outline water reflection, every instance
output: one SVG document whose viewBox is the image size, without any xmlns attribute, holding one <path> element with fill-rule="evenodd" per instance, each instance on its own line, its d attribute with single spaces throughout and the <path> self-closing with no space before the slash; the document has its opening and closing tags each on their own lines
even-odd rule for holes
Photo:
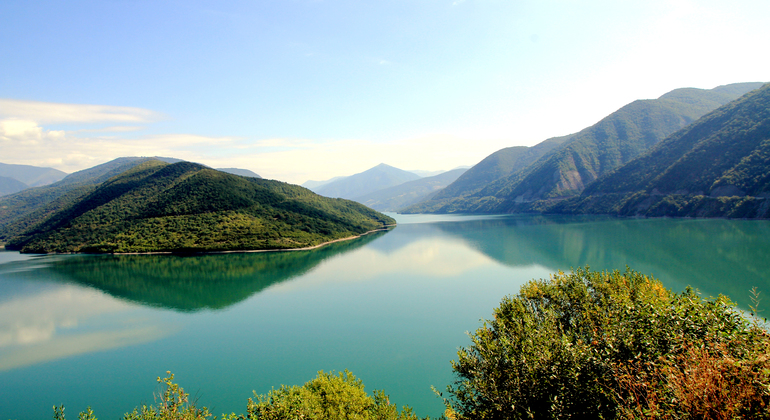
<svg viewBox="0 0 770 420">
<path fill-rule="evenodd" d="M 0 371 L 31 365 L 77 355 L 151 342 L 173 334 L 180 327 L 140 312 L 135 304 L 191 312 L 203 309 L 222 309 L 244 300 L 268 287 L 306 273 L 323 261 L 365 245 L 384 233 L 376 233 L 357 240 L 340 242 L 312 251 L 219 254 L 190 256 L 149 255 L 101 256 L 84 255 L 31 257 L 12 253 L 3 253 L 0 262 Z"/>
<path fill-rule="evenodd" d="M 6 297 L 0 304 L 0 371 L 31 365 L 76 355 L 149 342 L 171 334 L 173 330 L 170 325 L 129 317 L 132 309 L 129 305 L 110 298 L 96 291 L 69 285 L 47 283 L 39 284 L 33 293 L 27 288 L 13 286 L 17 281 L 4 278 L 0 284 Z M 13 298 L 7 298 L 11 290 L 24 291 Z"/>
<path fill-rule="evenodd" d="M 449 362 L 467 341 L 464 331 L 474 330 L 506 294 L 516 293 L 525 281 L 550 275 L 555 270 L 588 265 L 596 269 L 624 269 L 625 265 L 656 276 L 677 291 L 689 283 L 707 294 L 725 293 L 747 304 L 747 291 L 753 284 L 770 294 L 770 222 L 714 220 L 630 220 L 528 216 L 462 217 L 427 217 L 424 224 L 416 215 L 389 232 L 306 252 L 180 256 L 55 256 L 33 257 L 0 253 L 0 405 L 6 418 L 42 418 L 50 415 L 50 404 L 62 403 L 78 411 L 91 404 L 102 418 L 117 418 L 152 393 L 152 378 L 170 369 L 218 412 L 241 411 L 252 390 L 264 393 L 281 384 L 300 384 L 312 378 L 319 369 L 351 369 L 372 389 L 385 389 L 395 403 L 412 405 L 420 415 L 440 415 L 443 406 L 430 390 L 431 384 L 441 389 L 452 380 Z"/>
<path fill-rule="evenodd" d="M 580 217 L 552 216 L 513 216 L 456 223 L 435 223 L 436 227 L 464 241 L 470 246 L 506 265 L 515 266 L 538 264 L 554 270 L 566 270 L 581 266 L 590 266 L 594 269 L 623 269 L 627 266 L 646 274 L 653 274 L 671 288 L 679 291 L 689 284 L 707 295 L 726 294 L 746 309 L 751 302 L 749 290 L 754 286 L 770 295 L 770 222 L 737 220 L 623 219 L 584 216 Z"/>
<path fill-rule="evenodd" d="M 164 255 L 134 255 L 88 256 L 61 259 L 53 263 L 50 268 L 70 281 L 99 289 L 113 296 L 146 305 L 189 312 L 204 309 L 222 309 L 242 301 L 268 287 L 307 273 L 324 260 L 361 247 L 386 233 L 378 232 L 355 240 L 334 243 L 315 250 L 283 252 L 212 254 L 186 256 Z"/>
</svg>

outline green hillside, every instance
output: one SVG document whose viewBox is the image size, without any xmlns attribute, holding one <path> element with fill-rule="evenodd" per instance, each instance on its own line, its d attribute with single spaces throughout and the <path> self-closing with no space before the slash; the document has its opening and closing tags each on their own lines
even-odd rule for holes
<svg viewBox="0 0 770 420">
<path fill-rule="evenodd" d="M 547 211 L 570 213 L 607 213 L 619 215 L 721 217 L 739 217 L 743 218 L 770 217 L 770 140 L 770 83 L 711 113 L 685 129 L 668 138 L 646 154 L 601 178 L 583 192 L 580 197 L 548 207 Z"/>
<path fill-rule="evenodd" d="M 572 136 L 566 136 L 548 139 L 532 147 L 520 146 L 511 147 L 502 149 L 490 155 L 468 170 L 455 181 L 424 201 L 408 207 L 402 211 L 410 213 L 442 213 L 455 212 L 457 207 L 463 207 L 466 199 L 479 191 L 490 183 L 513 173 L 517 173 L 530 165 L 554 148 L 569 140 Z"/>
<path fill-rule="evenodd" d="M 495 213 L 514 212 L 530 203 L 545 200 L 558 200 L 578 195 L 589 185 L 601 176 L 634 159 L 665 138 L 696 120 L 707 113 L 737 98 L 742 94 L 760 87 L 762 83 L 741 83 L 708 90 L 689 88 L 674 90 L 654 100 L 638 100 L 623 107 L 594 125 L 567 137 L 564 143 L 546 153 L 530 165 L 487 183 L 484 187 L 464 196 L 455 196 L 450 206 L 410 208 L 405 211 L 422 210 L 428 212 L 472 212 Z"/>
<path fill-rule="evenodd" d="M 139 157 L 122 157 L 94 167 L 70 174 L 60 181 L 46 186 L 31 188 L 0 198 L 0 243 L 30 228 L 33 223 L 46 218 L 55 212 L 70 205 L 94 189 L 97 185 L 142 163 L 154 159 L 163 160 L 169 163 L 180 161 L 176 159 Z"/>
<path fill-rule="evenodd" d="M 364 233 L 394 223 L 392 219 L 354 202 L 321 197 L 301 187 L 275 181 L 231 175 L 189 162 L 169 164 L 156 160 L 149 160 L 109 180 L 41 221 L 29 222 L 27 230 L 8 240 L 7 247 L 27 252 L 131 252 L 194 251 L 301 248 Z"/>
</svg>

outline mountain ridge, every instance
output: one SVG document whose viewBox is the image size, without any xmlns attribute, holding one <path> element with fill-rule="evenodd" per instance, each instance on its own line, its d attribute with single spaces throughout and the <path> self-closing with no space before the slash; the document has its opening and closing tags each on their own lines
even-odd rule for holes
<svg viewBox="0 0 770 420">
<path fill-rule="evenodd" d="M 368 170 L 310 189 L 320 195 L 335 198 L 353 199 L 380 190 L 418 179 L 419 175 L 382 163 Z"/>
<path fill-rule="evenodd" d="M 559 200 L 578 195 L 589 185 L 601 176 L 628 162 L 673 133 L 692 123 L 700 117 L 748 91 L 760 87 L 762 83 L 737 83 L 708 90 L 689 88 L 675 89 L 655 99 L 633 101 L 591 126 L 574 134 L 560 137 L 565 140 L 525 167 L 514 171 L 465 194 L 446 197 L 439 193 L 432 199 L 401 210 L 406 213 L 435 212 L 504 213 L 523 207 L 522 203 L 536 202 L 544 200 Z M 450 185 L 446 190 L 451 191 L 454 186 Z M 472 168 L 466 175 L 474 173 Z"/>
<path fill-rule="evenodd" d="M 298 249 L 358 235 L 393 224 L 394 220 L 355 202 L 321 197 L 304 188 L 277 181 L 232 175 L 190 162 L 167 163 L 151 159 L 108 180 L 64 208 L 30 225 L 29 229 L 7 241 L 7 248 L 36 253 L 69 252 L 125 253 L 130 252 L 189 252 L 270 249 Z"/>
</svg>

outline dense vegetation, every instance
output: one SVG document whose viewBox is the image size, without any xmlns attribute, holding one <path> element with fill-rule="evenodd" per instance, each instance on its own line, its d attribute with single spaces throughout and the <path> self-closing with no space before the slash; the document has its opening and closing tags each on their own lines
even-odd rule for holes
<svg viewBox="0 0 770 420">
<path fill-rule="evenodd" d="M 393 219 L 354 202 L 321 197 L 301 187 L 276 181 L 235 176 L 187 162 L 169 164 L 156 160 L 150 160 L 121 173 L 78 197 L 63 203 L 59 210 L 41 219 L 25 219 L 27 230 L 8 239 L 7 248 L 35 253 L 60 252 L 111 252 L 216 251 L 258 249 L 286 249 L 307 247 L 338 239 L 359 235 L 394 223 Z"/>
<path fill-rule="evenodd" d="M 70 174 L 63 179 L 52 184 L 24 190 L 15 194 L 0 198 L 0 243 L 7 241 L 11 237 L 17 235 L 25 231 L 34 223 L 74 203 L 92 191 L 103 182 L 153 158 L 124 157 L 87 169 Z M 170 163 L 179 160 L 169 159 L 162 159 Z"/>
<path fill-rule="evenodd" d="M 580 269 L 570 274 L 559 273 L 548 280 L 533 281 L 523 286 L 518 295 L 506 297 L 494 312 L 494 316 L 472 335 L 473 345 L 460 350 L 453 367 L 457 375 L 456 383 L 448 387 L 449 398 L 445 400 L 459 419 L 546 418 L 770 418 L 770 338 L 767 331 L 738 312 L 726 297 L 703 299 L 690 289 L 680 294 L 673 294 L 655 280 L 632 271 L 603 273 Z"/>
<path fill-rule="evenodd" d="M 226 414 L 222 415 L 222 420 L 280 420 L 295 419 L 318 420 L 418 420 L 409 407 L 404 407 L 400 412 L 395 405 L 390 403 L 384 392 L 375 390 L 371 396 L 365 392 L 363 382 L 347 370 L 338 374 L 319 372 L 317 377 L 301 386 L 282 386 L 278 389 L 274 389 L 266 395 L 255 395 L 256 401 L 249 397 L 246 407 L 246 415 Z M 199 407 L 179 385 L 173 382 L 175 376 L 167 371 L 168 377 L 156 379 L 163 387 L 158 407 L 143 405 L 124 415 L 124 420 L 203 420 L 215 418 L 206 407 Z M 79 420 L 96 420 L 95 414 L 90 407 L 79 415 Z M 54 420 L 66 420 L 63 406 L 54 406 Z"/>
<path fill-rule="evenodd" d="M 453 419 L 582 418 L 627 419 L 663 418 L 668 419 L 707 418 L 711 419 L 770 418 L 770 335 L 754 314 L 744 315 L 724 296 L 706 299 L 689 289 L 679 294 L 671 293 L 656 280 L 633 271 L 596 272 L 580 269 L 568 274 L 558 273 L 549 279 L 534 280 L 524 285 L 517 295 L 505 297 L 491 319 L 471 335 L 472 345 L 458 350 L 458 360 L 451 363 L 457 380 L 447 388 L 446 416 Z M 381 390 L 368 396 L 361 381 L 346 371 L 338 374 L 322 372 L 302 386 L 283 386 L 246 402 L 246 415 L 226 414 L 223 419 L 417 419 L 408 406 L 399 411 Z M 139 406 L 125 416 L 126 420 L 204 419 L 213 417 L 207 408 L 197 406 L 170 376 L 157 381 L 165 386 L 158 406 Z M 64 420 L 64 406 L 54 407 L 54 418 Z M 81 419 L 96 419 L 90 408 L 79 415 Z M 760 299 L 755 291 L 754 312 Z"/>
<path fill-rule="evenodd" d="M 428 197 L 423 201 L 407 207 L 400 211 L 413 213 L 450 212 L 462 211 L 463 203 L 490 183 L 514 173 L 520 172 L 539 159 L 548 152 L 569 140 L 571 136 L 566 136 L 548 139 L 532 147 L 520 146 L 511 147 L 502 149 L 488 156 L 480 162 L 469 169 L 455 181 L 432 196 Z"/>
<path fill-rule="evenodd" d="M 564 138 L 563 144 L 549 151 L 530 164 L 492 180 L 483 179 L 483 185 L 472 190 L 460 189 L 453 184 L 430 200 L 401 210 L 405 212 L 465 212 L 498 213 L 539 210 L 543 200 L 555 200 L 576 196 L 600 177 L 636 158 L 667 137 L 711 111 L 730 102 L 745 93 L 760 87 L 762 83 L 742 83 L 708 90 L 692 89 L 677 89 L 654 100 L 640 100 L 627 105 L 590 127 Z M 470 175 L 475 173 L 475 167 L 466 173 L 466 177 L 457 180 L 468 183 Z"/>
<path fill-rule="evenodd" d="M 580 197 L 545 207 L 546 211 L 566 213 L 606 213 L 627 216 L 675 216 L 761 218 L 770 218 L 770 138 L 770 85 L 767 85 L 711 113 L 685 129 L 668 138 L 646 154 L 598 180 L 586 189 Z"/>
</svg>

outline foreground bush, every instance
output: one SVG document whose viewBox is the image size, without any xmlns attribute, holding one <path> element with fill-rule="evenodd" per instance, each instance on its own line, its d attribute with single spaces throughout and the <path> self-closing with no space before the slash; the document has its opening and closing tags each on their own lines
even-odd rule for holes
<svg viewBox="0 0 770 420">
<path fill-rule="evenodd" d="M 518 295 L 504 298 L 494 313 L 494 319 L 488 321 L 472 335 L 472 345 L 459 351 L 457 361 L 452 363 L 458 380 L 448 388 L 449 397 L 444 401 L 457 419 L 546 418 L 770 418 L 770 364 L 768 360 L 770 341 L 767 332 L 741 315 L 727 298 L 703 299 L 691 290 L 678 294 L 671 293 L 656 280 L 632 271 L 607 273 L 579 269 L 571 274 L 559 273 L 548 280 L 531 281 L 522 287 Z"/>
<path fill-rule="evenodd" d="M 279 389 L 273 389 L 269 394 L 257 396 L 257 403 L 250 399 L 247 406 L 248 418 L 270 420 L 295 419 L 322 420 L 330 419 L 383 420 L 416 420 L 417 416 L 406 406 L 400 414 L 396 406 L 390 403 L 387 396 L 381 391 L 374 391 L 374 398 L 366 394 L 362 381 L 347 370 L 338 374 L 319 372 L 318 376 L 301 387 L 295 386 L 283 386 Z"/>
<path fill-rule="evenodd" d="M 347 370 L 338 374 L 319 372 L 317 377 L 302 386 L 283 386 L 279 389 L 274 389 L 266 395 L 255 395 L 257 401 L 248 398 L 246 415 L 223 415 L 223 420 L 289 420 L 293 419 L 318 420 L 418 420 L 409 407 L 404 407 L 401 413 L 382 391 L 375 391 L 373 397 L 365 393 L 363 382 Z M 173 382 L 174 375 L 167 371 L 168 377 L 156 379 L 163 387 L 163 392 L 158 396 L 160 401 L 157 407 L 144 405 L 125 415 L 123 420 L 216 420 L 206 407 L 198 408 L 195 402 L 189 402 L 189 395 L 177 384 Z M 97 420 L 90 406 L 86 411 L 79 414 L 79 420 Z M 54 407 L 54 420 L 65 420 L 64 407 Z"/>
</svg>

